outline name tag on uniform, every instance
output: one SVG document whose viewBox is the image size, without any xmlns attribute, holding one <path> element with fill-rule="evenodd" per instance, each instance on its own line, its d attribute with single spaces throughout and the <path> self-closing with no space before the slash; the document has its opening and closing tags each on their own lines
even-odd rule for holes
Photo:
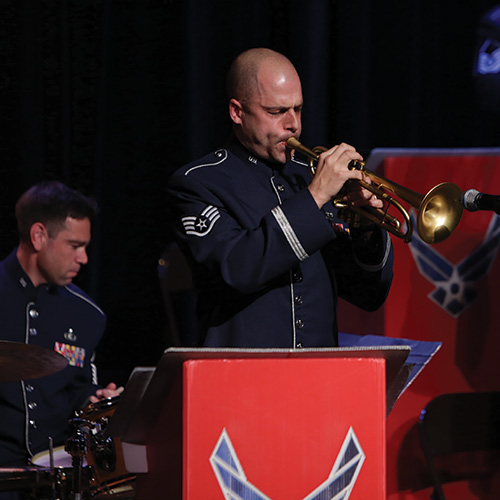
<svg viewBox="0 0 500 500">
<path fill-rule="evenodd" d="M 70 366 L 83 367 L 86 353 L 85 348 L 58 342 L 55 342 L 54 350 L 65 357 L 67 359 Z"/>
</svg>

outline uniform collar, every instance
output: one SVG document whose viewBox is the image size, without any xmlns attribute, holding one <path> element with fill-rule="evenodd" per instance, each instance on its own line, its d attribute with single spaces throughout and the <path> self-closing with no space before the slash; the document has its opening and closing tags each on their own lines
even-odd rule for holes
<svg viewBox="0 0 500 500">
<path fill-rule="evenodd" d="M 38 287 L 34 286 L 31 280 L 20 264 L 17 255 L 17 249 L 16 247 L 4 261 L 4 267 L 9 277 L 16 283 L 16 287 L 31 301 L 35 300 L 39 289 L 43 287 L 48 290 L 56 287 L 52 285 L 43 284 Z"/>
<path fill-rule="evenodd" d="M 276 171 L 280 171 L 284 168 L 283 164 L 276 163 L 263 160 L 257 157 L 243 146 L 234 135 L 231 135 L 224 147 L 232 152 L 236 156 L 241 160 L 246 163 L 251 164 L 258 166 L 263 167 L 268 171 L 270 170 L 274 172 Z"/>
</svg>

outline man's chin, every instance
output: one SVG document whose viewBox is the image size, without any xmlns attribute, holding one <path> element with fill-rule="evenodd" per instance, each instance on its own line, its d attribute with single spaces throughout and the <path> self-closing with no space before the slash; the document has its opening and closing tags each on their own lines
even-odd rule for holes
<svg viewBox="0 0 500 500">
<path fill-rule="evenodd" d="M 283 150 L 285 151 L 279 151 L 274 153 L 272 157 L 272 161 L 279 164 L 284 164 L 291 159 L 291 151 L 287 149 Z"/>
</svg>

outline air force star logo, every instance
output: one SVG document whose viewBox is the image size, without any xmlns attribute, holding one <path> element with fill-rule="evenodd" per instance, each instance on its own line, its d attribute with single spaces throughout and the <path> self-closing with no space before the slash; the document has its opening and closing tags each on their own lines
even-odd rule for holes
<svg viewBox="0 0 500 500">
<path fill-rule="evenodd" d="M 302 500 L 348 500 L 365 459 L 365 455 L 352 428 L 350 428 L 330 474 L 326 481 Z M 252 484 L 248 481 L 227 433 L 224 428 L 213 452 L 210 461 L 222 491 L 226 500 L 272 500 L 261 492 Z"/>
<path fill-rule="evenodd" d="M 500 73 L 500 45 L 497 40 L 488 37 L 480 47 L 477 62 L 477 71 L 481 74 L 496 74 Z"/>
<path fill-rule="evenodd" d="M 215 223 L 220 217 L 219 211 L 216 207 L 209 205 L 204 209 L 200 215 L 194 216 L 186 216 L 181 219 L 185 230 L 186 234 L 201 237 L 205 236 L 210 233 Z"/>
<path fill-rule="evenodd" d="M 496 258 L 500 244 L 500 216 L 494 214 L 492 218 L 489 227 L 482 244 L 458 264 L 454 265 L 433 248 L 422 241 L 419 236 L 414 234 L 410 247 L 413 257 L 421 274 L 435 285 L 435 289 L 427 296 L 454 318 L 458 317 L 474 300 L 478 296 L 475 287 L 476 282 L 489 272 Z M 411 215 L 414 222 L 414 211 Z"/>
</svg>

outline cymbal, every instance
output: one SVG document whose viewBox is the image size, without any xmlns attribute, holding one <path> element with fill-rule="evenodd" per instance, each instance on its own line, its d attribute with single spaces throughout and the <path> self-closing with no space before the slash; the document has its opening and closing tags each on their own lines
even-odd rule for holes
<svg viewBox="0 0 500 500">
<path fill-rule="evenodd" d="M 9 382 L 21 380 L 27 380 L 37 378 L 55 373 L 63 369 L 67 364 L 67 359 L 62 355 L 49 349 L 35 345 L 27 344 L 16 342 L 0 340 L 0 382 Z"/>
</svg>

